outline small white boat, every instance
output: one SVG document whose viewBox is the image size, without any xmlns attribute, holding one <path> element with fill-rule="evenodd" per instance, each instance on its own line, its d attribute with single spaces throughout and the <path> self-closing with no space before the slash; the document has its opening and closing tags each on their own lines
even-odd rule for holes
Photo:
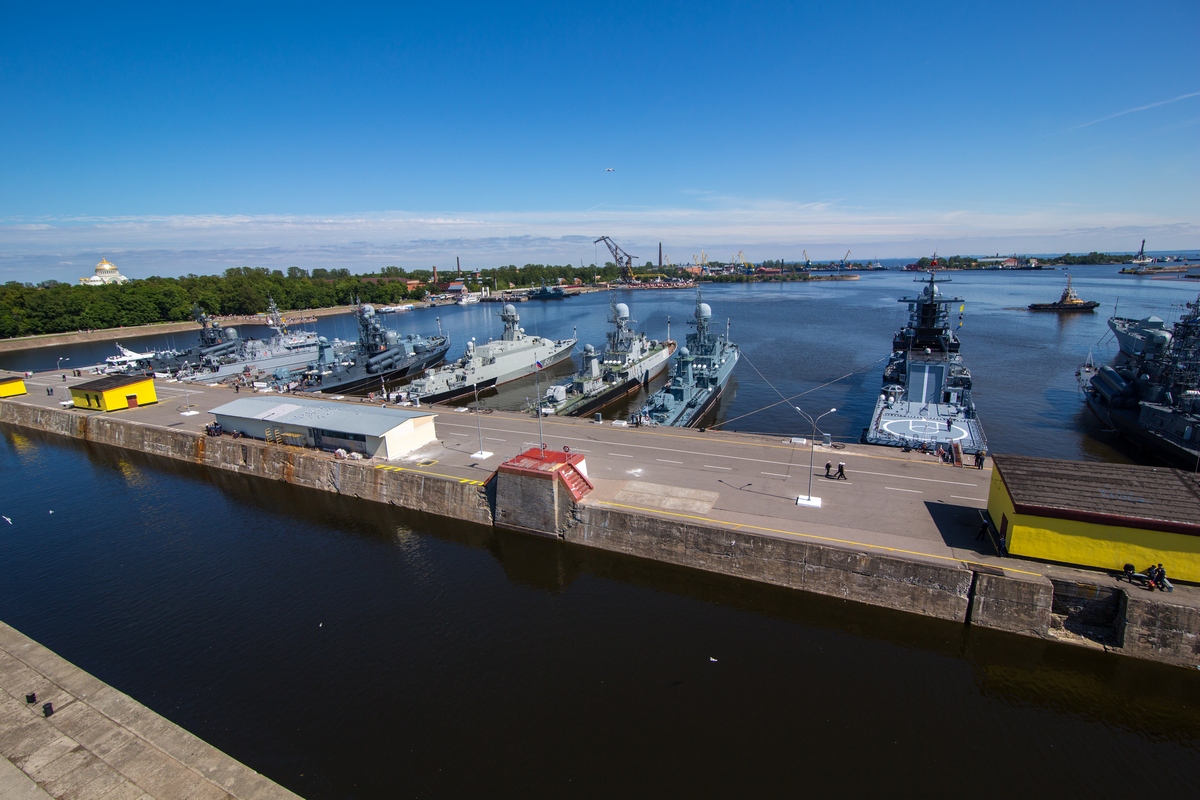
<svg viewBox="0 0 1200 800">
<path fill-rule="evenodd" d="M 457 301 L 457 305 L 466 305 L 475 304 L 480 302 L 480 296 L 474 293 L 466 292 L 461 295 Z"/>
</svg>

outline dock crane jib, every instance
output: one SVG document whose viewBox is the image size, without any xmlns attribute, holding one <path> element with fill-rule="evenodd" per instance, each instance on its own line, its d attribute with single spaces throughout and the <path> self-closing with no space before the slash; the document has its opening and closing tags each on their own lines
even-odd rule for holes
<svg viewBox="0 0 1200 800">
<path fill-rule="evenodd" d="M 636 282 L 633 275 L 632 263 L 635 257 L 622 250 L 613 240 L 606 236 L 601 236 L 593 242 L 595 243 L 604 242 L 612 255 L 615 263 L 619 270 L 619 281 L 625 283 L 632 283 Z"/>
</svg>

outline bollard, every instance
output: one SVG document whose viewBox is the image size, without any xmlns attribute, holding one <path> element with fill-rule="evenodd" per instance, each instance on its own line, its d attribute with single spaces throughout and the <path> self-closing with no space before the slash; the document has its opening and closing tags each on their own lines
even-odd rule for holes
<svg viewBox="0 0 1200 800">
<path fill-rule="evenodd" d="M 31 693 L 27 693 L 25 697 L 27 704 L 32 704 L 36 703 L 37 699 L 36 691 Z"/>
<path fill-rule="evenodd" d="M 43 705 L 43 711 L 45 717 L 50 717 L 54 713 L 53 704 L 52 702 L 48 702 Z"/>
</svg>

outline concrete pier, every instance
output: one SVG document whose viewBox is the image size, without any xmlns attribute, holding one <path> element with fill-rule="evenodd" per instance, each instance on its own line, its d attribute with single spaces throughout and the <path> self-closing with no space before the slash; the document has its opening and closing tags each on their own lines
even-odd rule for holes
<svg viewBox="0 0 1200 800">
<path fill-rule="evenodd" d="M 295 795 L 209 745 L 6 625 L 0 622 L 0 796 L 6 800 L 43 800 L 50 798 L 121 800 L 149 800 L 153 798 L 188 800 L 284 800 Z"/>
<path fill-rule="evenodd" d="M 438 441 L 396 462 L 338 461 L 327 453 L 252 440 L 203 436 L 210 415 L 181 416 L 186 407 L 206 411 L 230 399 L 232 392 L 222 387 L 188 387 L 158 381 L 159 405 L 108 414 L 61 408 L 44 387 L 65 385 L 58 374 L 30 378 L 28 396 L 0 401 L 0 422 L 192 462 L 215 468 L 391 504 L 451 519 L 534 531 L 577 544 L 888 608 L 1188 666 L 1200 663 L 1200 590 L 1186 585 L 1161 596 L 1119 583 L 1108 574 L 996 555 L 990 540 L 977 538 L 992 471 L 949 466 L 928 455 L 860 445 L 814 448 L 813 493 L 824 498 L 820 508 L 796 505 L 796 496 L 808 494 L 810 445 L 779 437 L 664 428 L 634 429 L 577 419 L 545 418 L 540 436 L 536 418 L 500 411 L 477 416 L 460 409 L 436 407 Z M 544 440 L 549 448 L 586 456 L 590 491 L 579 499 L 553 495 L 554 508 L 530 509 L 526 492 L 498 489 L 500 464 Z M 826 480 L 824 462 L 846 462 L 849 480 Z M 1093 594 L 1104 601 L 1080 602 Z"/>
</svg>

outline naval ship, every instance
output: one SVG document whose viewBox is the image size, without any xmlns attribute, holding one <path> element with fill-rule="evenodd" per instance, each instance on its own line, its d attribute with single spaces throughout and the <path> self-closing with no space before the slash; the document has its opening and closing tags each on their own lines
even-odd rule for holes
<svg viewBox="0 0 1200 800">
<path fill-rule="evenodd" d="M 1185 312 L 1169 332 L 1162 330 L 1166 337 L 1161 348 L 1144 348 L 1140 354 L 1131 355 L 1123 350 L 1114 366 L 1104 366 L 1091 375 L 1084 389 L 1089 409 L 1126 439 L 1158 458 L 1177 467 L 1195 471 L 1200 469 L 1200 295 L 1195 302 L 1187 303 Z"/>
<path fill-rule="evenodd" d="M 328 394 L 349 393 L 383 386 L 386 381 L 414 375 L 442 360 L 450 347 L 449 337 L 440 334 L 427 337 L 411 334 L 403 336 L 383 326 L 372 305 L 359 303 L 356 314 L 359 330 L 358 344 L 348 351 L 339 349 L 322 337 L 318 338 L 317 359 L 297 377 L 284 370 L 277 371 L 276 378 L 294 391 L 317 392 Z"/>
<path fill-rule="evenodd" d="M 431 403 L 453 399 L 524 377 L 569 357 L 577 342 L 577 338 L 554 340 L 542 337 L 529 337 L 519 325 L 520 318 L 513 304 L 504 304 L 499 316 L 505 327 L 500 339 L 490 341 L 476 347 L 474 341 L 468 342 L 463 356 L 455 362 L 433 371 L 409 384 L 407 391 L 408 400 L 418 403 Z"/>
<path fill-rule="evenodd" d="M 923 278 L 916 281 L 925 284 L 919 296 L 901 298 L 899 302 L 908 303 L 909 321 L 894 337 L 891 356 L 883 374 L 882 389 L 869 427 L 863 432 L 862 441 L 870 444 L 913 448 L 941 446 L 952 452 L 971 453 L 986 451 L 987 444 L 971 398 L 971 376 L 960 355 L 960 340 L 950 327 L 950 306 L 956 304 L 962 306 L 963 298 L 943 296 L 934 272 L 930 271 L 927 282 Z"/>
<path fill-rule="evenodd" d="M 687 334 L 685 344 L 677 353 L 673 373 L 667 385 L 653 395 L 642 409 L 630 416 L 629 423 L 641 426 L 665 425 L 679 427 L 691 427 L 698 424 L 707 412 L 714 407 L 732 374 L 740 355 L 739 346 L 729 341 L 728 327 L 724 335 L 712 333 L 710 327 L 712 312 L 710 306 L 701 300 L 701 294 L 698 290 L 694 318 L 688 322 L 696 327 L 695 332 Z"/>
<path fill-rule="evenodd" d="M 180 380 L 192 382 L 219 382 L 250 373 L 273 374 L 281 370 L 301 369 L 318 355 L 319 336 L 313 331 L 290 332 L 273 298 L 269 298 L 266 325 L 274 332 L 268 339 L 239 338 L 235 328 L 227 328 L 222 334 L 225 344 L 217 342 L 215 347 L 205 348 L 205 336 L 211 339 L 216 328 L 211 324 L 203 324 L 201 344 L 181 359 L 174 376 Z M 335 340 L 334 350 L 343 351 L 351 349 L 352 344 Z"/>
<path fill-rule="evenodd" d="M 606 335 L 607 342 L 603 353 L 599 355 L 591 344 L 585 346 L 581 370 L 571 378 L 549 387 L 541 401 L 541 412 L 545 415 L 578 416 L 600 410 L 645 385 L 664 370 L 676 348 L 676 343 L 668 339 L 664 341 L 650 340 L 645 333 L 632 332 L 629 306 L 610 299 L 610 316 L 608 320 L 614 327 Z"/>
<path fill-rule="evenodd" d="M 1150 316 L 1140 319 L 1112 316 L 1107 323 L 1117 340 L 1121 352 L 1131 357 L 1157 358 L 1166 350 L 1171 341 L 1172 333 L 1166 329 L 1165 321 L 1157 316 Z"/>
</svg>

